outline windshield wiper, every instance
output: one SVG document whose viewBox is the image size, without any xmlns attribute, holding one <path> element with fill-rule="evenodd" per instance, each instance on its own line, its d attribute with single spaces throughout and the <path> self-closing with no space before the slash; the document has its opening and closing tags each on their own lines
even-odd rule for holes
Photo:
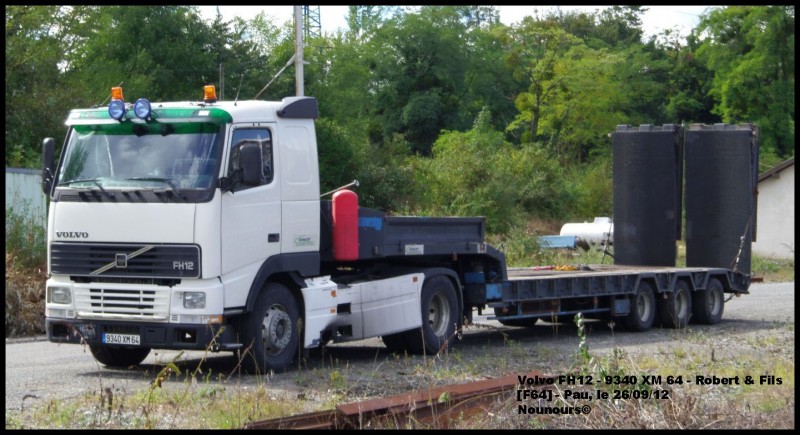
<svg viewBox="0 0 800 435">
<path fill-rule="evenodd" d="M 98 179 L 92 178 L 90 179 L 83 179 L 71 180 L 58 183 L 57 186 L 69 185 L 73 183 L 84 182 L 91 182 L 95 184 L 103 194 L 105 194 L 108 198 L 113 199 L 115 194 L 109 192 L 103 188 L 101 184 L 99 183 Z"/>
<path fill-rule="evenodd" d="M 168 185 L 171 189 L 174 194 L 180 198 L 185 200 L 180 191 L 171 179 L 158 177 L 134 177 L 130 178 L 126 178 L 125 180 L 138 181 L 151 181 L 162 182 Z"/>
</svg>

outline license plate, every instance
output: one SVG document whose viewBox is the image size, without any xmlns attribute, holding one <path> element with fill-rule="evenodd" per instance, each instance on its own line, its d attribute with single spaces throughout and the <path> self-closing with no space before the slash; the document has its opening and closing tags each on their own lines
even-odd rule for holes
<svg viewBox="0 0 800 435">
<path fill-rule="evenodd" d="M 140 345 L 140 335 L 123 334 L 119 334 L 105 333 L 103 336 L 103 343 L 110 344 L 138 345 Z"/>
</svg>

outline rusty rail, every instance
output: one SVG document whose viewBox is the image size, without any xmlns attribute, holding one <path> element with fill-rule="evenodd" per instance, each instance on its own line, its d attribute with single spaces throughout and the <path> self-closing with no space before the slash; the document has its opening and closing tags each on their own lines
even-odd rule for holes
<svg viewBox="0 0 800 435">
<path fill-rule="evenodd" d="M 449 428 L 454 418 L 462 418 L 486 411 L 485 407 L 503 398 L 499 396 L 516 390 L 519 384 L 518 375 L 514 374 L 497 378 L 414 391 L 392 396 L 376 398 L 358 402 L 336 406 L 335 409 L 253 422 L 246 425 L 243 429 L 349 429 L 417 426 L 417 424 L 428 425 L 438 428 Z M 531 372 L 526 375 L 530 378 L 537 376 L 541 379 L 554 378 L 537 372 Z"/>
</svg>

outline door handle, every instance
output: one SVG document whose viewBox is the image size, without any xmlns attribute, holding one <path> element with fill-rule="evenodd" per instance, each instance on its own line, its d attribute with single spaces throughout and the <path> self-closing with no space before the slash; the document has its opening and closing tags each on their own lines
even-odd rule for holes
<svg viewBox="0 0 800 435">
<path fill-rule="evenodd" d="M 277 233 L 273 233 L 268 235 L 268 242 L 271 243 L 279 242 L 280 238 L 280 235 Z"/>
</svg>

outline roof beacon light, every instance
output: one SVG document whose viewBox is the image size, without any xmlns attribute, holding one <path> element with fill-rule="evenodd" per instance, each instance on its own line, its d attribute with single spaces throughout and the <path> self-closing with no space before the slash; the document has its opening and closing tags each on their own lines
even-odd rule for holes
<svg viewBox="0 0 800 435">
<path fill-rule="evenodd" d="M 125 116 L 126 110 L 121 87 L 112 87 L 111 94 L 111 100 L 109 104 L 108 109 L 109 116 L 116 120 L 121 122 Z"/>
<path fill-rule="evenodd" d="M 207 85 L 205 86 L 204 87 L 204 102 L 207 103 L 215 103 L 217 100 L 216 92 L 215 87 L 214 85 Z"/>
<path fill-rule="evenodd" d="M 144 120 L 149 120 L 151 116 L 152 112 L 151 107 L 151 103 L 147 99 L 143 98 L 139 98 L 134 104 L 133 108 L 135 116 Z"/>
<path fill-rule="evenodd" d="M 124 101 L 123 92 L 122 88 L 120 87 L 112 87 L 111 92 L 111 98 L 114 99 Z"/>
</svg>

